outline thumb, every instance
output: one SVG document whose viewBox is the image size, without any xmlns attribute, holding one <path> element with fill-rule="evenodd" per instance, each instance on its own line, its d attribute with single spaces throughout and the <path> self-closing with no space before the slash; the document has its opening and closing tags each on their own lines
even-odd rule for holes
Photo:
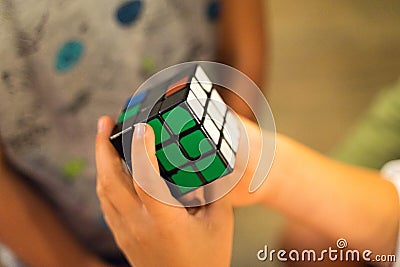
<svg viewBox="0 0 400 267">
<path fill-rule="evenodd" d="M 151 127 L 143 123 L 135 124 L 134 136 L 132 142 L 132 173 L 136 191 L 137 191 L 139 197 L 150 212 L 161 214 L 171 214 L 177 207 L 172 207 L 160 202 L 164 202 L 176 206 L 181 206 L 177 200 L 173 198 L 163 178 L 159 175 L 157 159 L 155 153 L 155 140 L 154 133 Z"/>
</svg>

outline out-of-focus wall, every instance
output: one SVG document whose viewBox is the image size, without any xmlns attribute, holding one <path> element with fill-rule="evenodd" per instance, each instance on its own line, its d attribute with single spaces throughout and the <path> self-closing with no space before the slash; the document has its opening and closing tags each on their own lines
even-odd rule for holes
<svg viewBox="0 0 400 267">
<path fill-rule="evenodd" d="M 351 126 L 363 112 L 379 90 L 396 81 L 400 75 L 400 0 L 305 0 L 301 1 L 279 0 L 270 0 L 268 6 L 271 49 L 272 54 L 269 93 L 270 104 L 274 113 L 278 131 L 288 135 L 323 152 L 328 152 L 337 142 L 341 140 Z"/>
<path fill-rule="evenodd" d="M 400 0 L 305 0 L 300 1 L 284 0 L 266 0 L 268 16 L 267 26 L 270 33 L 271 56 L 270 67 L 270 81 L 268 87 L 268 97 L 275 119 L 278 131 L 288 135 L 322 152 L 329 152 L 341 139 L 367 108 L 376 94 L 385 87 L 395 82 L 400 76 Z M 236 210 L 236 224 L 232 266 L 281 266 L 277 263 L 261 263 L 257 261 L 256 252 L 266 244 L 272 249 L 278 249 L 280 231 L 284 221 L 283 217 L 272 211 L 267 212 L 261 206 Z"/>
</svg>

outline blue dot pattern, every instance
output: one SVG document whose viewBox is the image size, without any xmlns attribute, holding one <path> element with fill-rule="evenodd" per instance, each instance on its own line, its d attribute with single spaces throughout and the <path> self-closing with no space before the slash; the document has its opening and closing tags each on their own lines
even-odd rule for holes
<svg viewBox="0 0 400 267">
<path fill-rule="evenodd" d="M 207 12 L 207 16 L 210 21 L 214 21 L 217 20 L 220 14 L 221 10 L 221 6 L 220 1 L 216 0 L 212 0 L 209 4 L 206 11 Z"/>
<path fill-rule="evenodd" d="M 129 26 L 135 21 L 138 19 L 141 13 L 142 7 L 143 6 L 142 1 L 138 0 L 134 0 L 136 1 L 130 1 L 126 2 L 120 6 L 117 10 L 116 15 L 117 20 L 123 25 L 125 26 Z"/>
<path fill-rule="evenodd" d="M 125 98 L 120 95 L 128 95 L 146 79 L 164 66 L 195 59 L 208 60 L 213 58 L 215 39 L 215 28 L 208 16 L 208 8 L 212 17 L 216 17 L 218 9 L 214 0 L 193 0 L 188 4 L 183 4 L 181 0 L 171 0 L 157 1 L 150 0 L 86 1 L 70 0 L 62 1 L 63 5 L 48 8 L 44 6 L 26 14 L 26 20 L 38 21 L 37 27 L 25 27 L 12 19 L 0 20 L 0 37 L 2 31 L 11 37 L 0 43 L 0 50 L 9 51 L 3 54 L 0 61 L 11 63 L 8 73 L 4 70 L 3 84 L 8 90 L 0 90 L 0 110 L 16 110 L 15 116 L 6 116 L 7 112 L 0 112 L 0 125 L 7 125 L 8 130 L 1 133 L 1 137 L 7 140 L 16 140 L 15 146 L 10 142 L 5 142 L 6 148 L 19 161 L 12 162 L 17 166 L 25 166 L 40 187 L 50 189 L 44 191 L 49 198 L 60 204 L 59 213 L 63 216 L 73 218 L 66 223 L 73 228 L 86 244 L 105 255 L 112 257 L 118 257 L 113 248 L 114 241 L 108 233 L 107 224 L 101 216 L 92 181 L 95 174 L 92 164 L 93 153 L 90 143 L 80 142 L 71 143 L 67 146 L 59 140 L 69 140 L 77 136 L 94 135 L 92 124 L 93 117 L 105 113 L 112 114 L 120 108 L 118 102 Z M 26 75 L 23 68 L 18 67 L 22 62 L 40 70 L 36 75 L 39 80 L 48 79 L 52 85 L 42 89 L 48 97 L 43 98 L 32 90 L 31 75 Z M 28 40 L 28 51 L 20 59 L 18 46 L 13 45 L 12 40 L 24 37 Z M 12 17 L 19 18 L 27 4 L 22 1 L 13 1 Z M 38 118 L 23 129 L 19 128 L 24 115 L 29 113 Z M 22 133 L 40 131 L 41 139 L 31 135 L 28 141 L 13 139 Z M 52 106 L 60 110 L 57 114 L 62 124 L 52 123 Z M 138 55 L 137 60 L 118 60 L 132 53 Z M 32 50 L 39 59 L 31 62 L 29 56 Z M 46 163 L 38 170 L 36 158 Z M 41 62 L 49 64 L 50 70 L 46 68 L 40 69 Z M 76 123 L 80 124 L 72 133 L 62 128 L 72 129 Z M 59 12 L 63 13 L 61 19 L 47 19 L 56 16 Z M 53 36 L 46 38 L 46 33 L 58 32 Z M 22 94 L 11 94 L 16 88 Z M 142 97 L 137 94 L 133 104 Z M 38 110 L 37 105 L 50 108 Z M 165 36 L 175 37 L 165 42 Z M 47 1 L 37 0 L 40 6 Z M 24 31 L 24 36 L 19 36 L 19 30 Z M 74 162 L 78 151 L 79 157 L 78 162 Z M 107 6 L 106 10 L 98 7 L 103 5 Z M 55 133 L 59 138 L 51 138 Z M 197 28 L 201 34 L 196 34 Z M 139 39 L 144 41 L 134 42 Z"/>
<path fill-rule="evenodd" d="M 73 68 L 79 61 L 81 58 L 83 54 L 84 48 L 84 46 L 82 42 L 77 40 L 71 40 L 62 45 L 57 54 L 56 59 L 55 66 L 56 70 L 60 72 L 64 72 L 69 70 Z"/>
</svg>

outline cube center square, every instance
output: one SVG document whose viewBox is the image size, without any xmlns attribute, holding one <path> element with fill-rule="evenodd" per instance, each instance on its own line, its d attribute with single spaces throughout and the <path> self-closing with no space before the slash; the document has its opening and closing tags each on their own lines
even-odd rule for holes
<svg viewBox="0 0 400 267">
<path fill-rule="evenodd" d="M 129 98 L 121 113 L 110 140 L 131 171 L 131 142 L 135 124 L 141 122 L 147 123 L 153 128 L 155 136 L 156 152 L 161 176 L 165 179 L 173 195 L 178 197 L 199 187 L 210 183 L 232 172 L 234 167 L 240 135 L 237 121 L 231 111 L 227 107 L 203 68 L 199 65 L 194 65 L 186 69 L 153 87 L 136 94 Z"/>
</svg>

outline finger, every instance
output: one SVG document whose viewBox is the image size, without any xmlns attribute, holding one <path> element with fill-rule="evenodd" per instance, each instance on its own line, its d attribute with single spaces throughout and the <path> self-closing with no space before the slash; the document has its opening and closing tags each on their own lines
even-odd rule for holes
<svg viewBox="0 0 400 267">
<path fill-rule="evenodd" d="M 102 210 L 104 219 L 109 227 L 112 231 L 114 234 L 114 230 L 117 230 L 122 228 L 122 222 L 120 213 L 117 210 L 109 200 L 105 198 L 103 198 L 99 200 L 101 209 Z"/>
<path fill-rule="evenodd" d="M 120 214 L 127 216 L 140 206 L 140 202 L 135 192 L 129 176 L 124 170 L 120 157 L 112 145 L 109 139 L 114 123 L 110 117 L 100 117 L 98 124 L 98 131 L 96 139 L 96 155 L 97 177 L 97 193 L 100 199 L 105 198 L 110 201 Z"/>
<path fill-rule="evenodd" d="M 134 135 L 132 142 L 132 170 L 135 188 L 138 195 L 142 202 L 150 212 L 162 215 L 170 216 L 182 210 L 182 209 L 167 205 L 158 200 L 177 206 L 181 206 L 179 202 L 174 198 L 172 196 L 164 180 L 159 175 L 157 159 L 155 155 L 155 139 L 153 130 L 150 126 L 142 123 L 140 123 L 135 126 Z"/>
<path fill-rule="evenodd" d="M 125 172 L 126 166 L 122 163 L 122 159 L 121 159 L 116 151 L 112 146 L 109 140 L 114 124 L 114 121 L 109 117 L 104 116 L 104 117 L 99 118 L 98 125 L 98 132 L 96 140 L 96 160 L 104 161 L 102 165 L 97 164 L 98 169 L 106 169 L 107 167 L 111 167 L 111 169 L 121 170 Z M 124 182 L 126 186 L 130 186 L 133 190 L 133 186 L 130 179 L 120 179 Z M 98 163 L 98 161 L 95 162 Z"/>
<path fill-rule="evenodd" d="M 101 208 L 103 212 L 104 219 L 109 228 L 112 233 L 115 240 L 118 246 L 123 249 L 129 241 L 129 243 L 133 241 L 133 239 L 129 239 L 130 234 L 128 234 L 132 228 L 130 228 L 132 220 L 128 225 L 117 209 L 113 206 L 114 205 L 105 198 L 101 203 Z"/>
<path fill-rule="evenodd" d="M 101 167 L 102 170 L 106 170 L 110 166 L 117 169 L 122 169 L 122 166 L 119 155 L 115 149 L 111 149 L 112 145 L 109 141 L 110 136 L 113 128 L 115 124 L 111 118 L 107 116 L 103 116 L 98 119 L 98 129 L 96 139 L 96 162 L 98 167 Z M 103 163 L 108 161 L 108 164 L 100 165 L 97 163 Z"/>
</svg>

